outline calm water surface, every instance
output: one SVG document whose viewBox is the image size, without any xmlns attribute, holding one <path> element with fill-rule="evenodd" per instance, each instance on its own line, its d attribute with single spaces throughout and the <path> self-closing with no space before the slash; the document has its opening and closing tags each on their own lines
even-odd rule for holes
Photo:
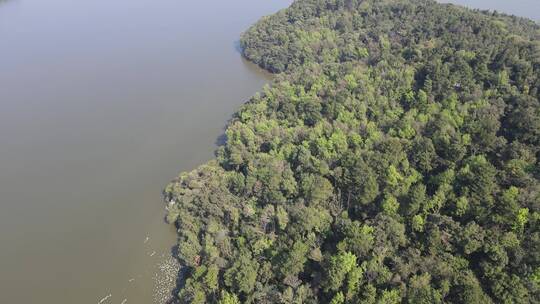
<svg viewBox="0 0 540 304">
<path fill-rule="evenodd" d="M 181 170 L 190 170 L 212 157 L 216 139 L 233 111 L 268 80 L 268 76 L 242 60 L 234 46 L 241 32 L 263 15 L 270 14 L 289 5 L 289 0 L 256 1 L 248 0 L 98 0 L 86 1 L 64 0 L 12 0 L 0 3 L 0 303 L 94 303 L 111 294 L 104 303 L 152 303 L 157 266 L 175 242 L 175 232 L 162 221 L 164 213 L 160 190 Z"/>
<path fill-rule="evenodd" d="M 462 5 L 473 8 L 495 10 L 506 13 L 529 18 L 540 22 L 540 0 L 440 0 L 440 2 L 452 3 Z"/>
<path fill-rule="evenodd" d="M 104 303 L 154 303 L 157 267 L 167 255 L 176 238 L 173 230 L 162 222 L 163 211 L 160 190 L 180 170 L 189 170 L 213 156 L 214 144 L 226 121 L 238 106 L 268 81 L 268 76 L 242 60 L 235 50 L 235 42 L 241 32 L 260 17 L 287 6 L 291 0 L 254 1 L 250 0 L 100 0 L 86 1 L 64 0 L 10 0 L 0 5 L 0 303 L 95 303 L 111 294 Z M 451 2 L 487 9 L 495 9 L 540 20 L 540 4 L 538 0 L 455 0 Z"/>
</svg>

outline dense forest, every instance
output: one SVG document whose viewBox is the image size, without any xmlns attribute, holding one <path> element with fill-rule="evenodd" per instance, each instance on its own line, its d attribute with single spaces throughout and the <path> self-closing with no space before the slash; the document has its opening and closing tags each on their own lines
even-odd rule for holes
<svg viewBox="0 0 540 304">
<path fill-rule="evenodd" d="M 275 81 L 257 94 L 236 113 L 226 129 L 227 142 L 216 151 L 216 159 L 191 172 L 182 174 L 164 190 L 168 206 L 168 221 L 178 228 L 178 258 L 185 267 L 179 277 L 178 302 L 183 303 L 494 303 L 540 303 L 540 27 L 530 20 L 423 0 L 297 0 L 289 8 L 262 19 L 241 36 L 241 44 L 245 57 L 277 75 Z"/>
</svg>

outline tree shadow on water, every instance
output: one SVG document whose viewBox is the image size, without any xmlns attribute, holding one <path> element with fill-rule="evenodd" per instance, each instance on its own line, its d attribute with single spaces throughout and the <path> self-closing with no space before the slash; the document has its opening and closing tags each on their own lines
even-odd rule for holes
<svg viewBox="0 0 540 304">
<path fill-rule="evenodd" d="M 236 113 L 230 116 L 230 117 L 226 122 L 222 128 L 221 130 L 221 134 L 215 139 L 214 144 L 218 147 L 220 147 L 226 145 L 227 141 L 227 137 L 226 132 L 228 128 L 231 124 L 235 118 Z M 216 151 L 214 152 L 217 152 L 217 148 Z"/>
<path fill-rule="evenodd" d="M 183 287 L 185 286 L 188 268 L 186 267 L 182 267 L 179 263 L 179 267 L 178 272 L 176 278 L 175 287 L 171 291 L 171 295 L 170 299 L 164 304 L 177 304 L 179 303 L 178 294 Z M 174 245 L 176 246 L 171 247 L 170 253 L 172 257 L 178 261 L 179 261 L 178 253 L 179 249 L 178 245 Z"/>
<path fill-rule="evenodd" d="M 215 145 L 219 147 L 220 146 L 224 146 L 227 142 L 227 137 L 225 133 L 223 133 L 217 137 L 215 141 Z"/>
<path fill-rule="evenodd" d="M 241 53 L 239 54 L 243 54 L 243 51 L 240 40 L 237 40 L 233 42 L 233 46 L 236 52 Z"/>
</svg>

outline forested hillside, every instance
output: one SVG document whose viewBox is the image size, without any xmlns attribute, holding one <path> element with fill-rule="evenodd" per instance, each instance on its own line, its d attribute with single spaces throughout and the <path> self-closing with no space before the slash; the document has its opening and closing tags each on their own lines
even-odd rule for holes
<svg viewBox="0 0 540 304">
<path fill-rule="evenodd" d="M 298 0 L 289 8 L 261 20 L 243 35 L 241 43 L 245 56 L 271 72 L 279 72 L 274 83 L 255 96 L 237 112 L 226 130 L 227 142 L 216 152 L 218 158 L 174 180 L 165 190 L 169 213 L 167 219 L 178 227 L 178 257 L 186 267 L 180 279 L 178 301 L 188 303 L 540 303 L 540 27 L 529 20 L 441 4 L 428 0 Z"/>
</svg>

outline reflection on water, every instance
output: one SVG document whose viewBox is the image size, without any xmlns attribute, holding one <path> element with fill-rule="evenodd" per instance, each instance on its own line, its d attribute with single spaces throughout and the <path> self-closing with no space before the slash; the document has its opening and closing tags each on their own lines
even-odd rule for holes
<svg viewBox="0 0 540 304">
<path fill-rule="evenodd" d="M 181 170 L 190 170 L 212 157 L 215 140 L 222 132 L 224 124 L 237 107 L 268 81 L 267 75 L 243 61 L 234 46 L 241 32 L 260 17 L 287 6 L 290 1 L 210 0 L 106 0 L 84 1 L 62 0 L 13 0 L 0 5 L 0 200 L 0 303 L 123 303 L 151 303 L 167 295 L 167 290 L 157 289 L 176 279 L 175 266 L 168 257 L 176 236 L 174 227 L 163 224 L 164 211 L 160 190 Z"/>
</svg>

